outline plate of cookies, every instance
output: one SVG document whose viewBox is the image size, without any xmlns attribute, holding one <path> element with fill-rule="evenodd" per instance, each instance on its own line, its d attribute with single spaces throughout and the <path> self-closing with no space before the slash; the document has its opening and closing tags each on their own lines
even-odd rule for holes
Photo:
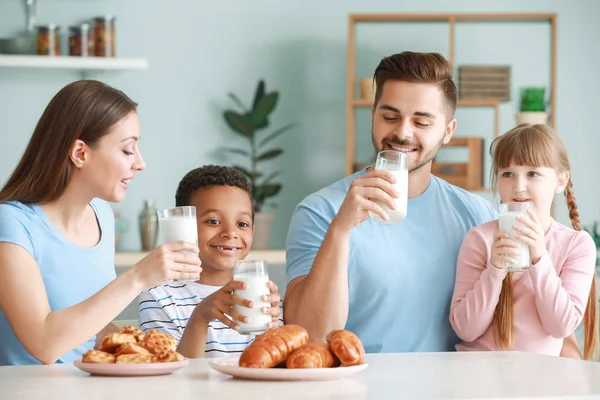
<svg viewBox="0 0 600 400">
<path fill-rule="evenodd" d="M 148 376 L 169 374 L 182 368 L 187 365 L 189 361 L 176 351 L 176 340 L 170 336 L 156 329 L 151 329 L 144 333 L 138 328 L 131 326 L 125 326 L 119 332 L 106 334 L 100 343 L 98 349 L 90 350 L 83 354 L 82 358 L 74 361 L 74 365 L 81 370 L 94 375 L 115 376 Z"/>
<path fill-rule="evenodd" d="M 335 330 L 329 333 L 326 338 L 326 343 L 310 342 L 308 332 L 302 327 L 298 325 L 287 325 L 271 329 L 257 337 L 244 351 L 239 358 L 218 359 L 209 362 L 210 367 L 219 372 L 240 379 L 260 380 L 301 381 L 309 380 L 313 381 L 336 380 L 360 372 L 369 366 L 364 362 L 365 350 L 360 340 L 353 332 L 346 330 Z"/>
</svg>

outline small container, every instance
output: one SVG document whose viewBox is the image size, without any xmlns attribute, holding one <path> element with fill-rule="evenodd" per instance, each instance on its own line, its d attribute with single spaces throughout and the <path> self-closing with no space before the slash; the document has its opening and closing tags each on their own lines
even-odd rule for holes
<svg viewBox="0 0 600 400">
<path fill-rule="evenodd" d="M 95 26 L 95 55 L 99 57 L 115 57 L 115 17 L 109 15 L 101 17 L 94 18 Z"/>
<path fill-rule="evenodd" d="M 60 37 L 59 35 L 60 27 L 53 23 L 42 26 L 38 26 L 38 30 L 36 46 L 36 53 L 39 55 L 58 56 L 61 54 Z"/>
<path fill-rule="evenodd" d="M 95 55 L 94 49 L 95 39 L 90 30 L 90 25 L 85 23 L 77 26 L 71 26 L 69 30 L 69 56 L 91 56 Z"/>
</svg>

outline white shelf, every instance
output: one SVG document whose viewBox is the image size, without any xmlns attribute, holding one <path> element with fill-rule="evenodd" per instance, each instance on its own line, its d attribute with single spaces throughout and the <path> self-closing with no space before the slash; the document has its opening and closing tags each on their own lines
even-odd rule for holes
<svg viewBox="0 0 600 400">
<path fill-rule="evenodd" d="M 51 56 L 27 55 L 4 55 L 0 54 L 0 67 L 44 68 L 64 69 L 85 70 L 139 70 L 148 68 L 148 60 L 141 58 L 120 58 L 98 57 Z"/>
<path fill-rule="evenodd" d="M 265 260 L 270 265 L 285 265 L 286 261 L 286 250 L 257 250 L 250 252 L 246 259 L 251 260 Z M 142 258 L 147 255 L 147 253 L 139 252 L 117 252 L 115 258 L 115 267 L 120 268 L 127 268 L 132 266 L 138 262 Z"/>
</svg>

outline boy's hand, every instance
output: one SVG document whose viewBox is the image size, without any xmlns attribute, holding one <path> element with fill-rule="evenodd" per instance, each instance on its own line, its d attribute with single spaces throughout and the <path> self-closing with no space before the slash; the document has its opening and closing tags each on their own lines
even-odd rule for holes
<svg viewBox="0 0 600 400">
<path fill-rule="evenodd" d="M 277 328 L 279 325 L 279 318 L 281 311 L 279 305 L 281 298 L 278 292 L 278 286 L 272 281 L 268 281 L 268 287 L 270 291 L 270 295 L 263 296 L 262 300 L 271 304 L 271 308 L 263 308 L 264 313 L 272 316 L 272 321 L 268 324 L 269 328 Z"/>
<path fill-rule="evenodd" d="M 233 280 L 200 302 L 193 311 L 191 319 L 195 319 L 200 322 L 207 325 L 212 320 L 217 319 L 234 330 L 239 330 L 239 327 L 232 319 L 244 322 L 248 322 L 248 317 L 233 309 L 233 305 L 240 305 L 249 308 L 253 308 L 253 302 L 249 300 L 233 294 L 233 290 L 243 290 L 247 288 L 247 283 Z"/>
</svg>

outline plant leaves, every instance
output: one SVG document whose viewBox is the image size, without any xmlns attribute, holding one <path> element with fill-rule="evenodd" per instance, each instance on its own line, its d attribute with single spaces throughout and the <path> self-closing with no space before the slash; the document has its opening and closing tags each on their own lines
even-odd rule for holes
<svg viewBox="0 0 600 400">
<path fill-rule="evenodd" d="M 248 111 L 247 107 L 245 107 L 245 106 L 241 101 L 235 94 L 230 92 L 228 95 L 233 101 L 241 110 L 242 112 L 247 113 Z"/>
<path fill-rule="evenodd" d="M 527 87 L 521 89 L 520 112 L 541 112 L 546 111 L 545 94 L 545 87 Z"/>
<path fill-rule="evenodd" d="M 252 110 L 256 109 L 258 104 L 265 94 L 265 82 L 261 79 L 258 84 L 256 89 L 254 101 L 252 106 Z M 257 122 L 253 122 L 255 130 L 263 129 L 267 127 L 269 123 L 266 117 L 263 121 Z"/>
<path fill-rule="evenodd" d="M 257 159 L 257 161 L 263 161 L 271 159 L 276 157 L 283 153 L 283 150 L 281 149 L 272 149 L 260 155 Z"/>
<path fill-rule="evenodd" d="M 247 151 L 242 149 L 232 148 L 220 148 L 221 151 L 237 154 L 245 156 L 250 156 L 250 153 Z"/>
<path fill-rule="evenodd" d="M 263 127 L 267 120 L 268 115 L 274 110 L 277 103 L 278 97 L 278 92 L 273 92 L 268 94 L 267 94 L 261 98 L 253 109 L 251 114 L 250 119 L 252 125 L 255 129 L 259 129 L 259 127 Z"/>
<path fill-rule="evenodd" d="M 263 146 L 278 136 L 282 134 L 291 128 L 296 124 L 294 123 L 290 123 L 278 129 L 265 138 L 260 142 L 259 147 Z"/>
<path fill-rule="evenodd" d="M 264 97 L 265 91 L 265 84 L 264 80 L 261 79 L 258 84 L 256 89 L 255 96 L 252 108 L 255 109 L 259 101 Z"/>
<path fill-rule="evenodd" d="M 266 198 L 274 196 L 279 193 L 283 185 L 279 184 L 267 184 L 261 186 L 262 195 L 266 200 Z"/>
<path fill-rule="evenodd" d="M 262 185 L 264 185 L 270 182 L 270 181 L 276 177 L 280 174 L 279 171 L 276 171 L 272 173 L 263 180 Z"/>
<path fill-rule="evenodd" d="M 248 179 L 251 179 L 252 175 L 251 175 L 250 171 L 249 171 L 245 168 L 237 165 L 233 165 L 232 167 L 238 170 L 244 174 Z"/>
<path fill-rule="evenodd" d="M 249 122 L 247 118 L 233 111 L 225 111 L 223 115 L 225 120 L 231 129 L 249 138 L 253 137 L 254 130 Z"/>
<path fill-rule="evenodd" d="M 280 192 L 282 185 L 280 184 L 267 184 L 265 185 L 257 186 L 254 191 L 254 196 L 257 203 L 258 204 L 262 205 L 267 198 L 274 196 Z"/>
</svg>

